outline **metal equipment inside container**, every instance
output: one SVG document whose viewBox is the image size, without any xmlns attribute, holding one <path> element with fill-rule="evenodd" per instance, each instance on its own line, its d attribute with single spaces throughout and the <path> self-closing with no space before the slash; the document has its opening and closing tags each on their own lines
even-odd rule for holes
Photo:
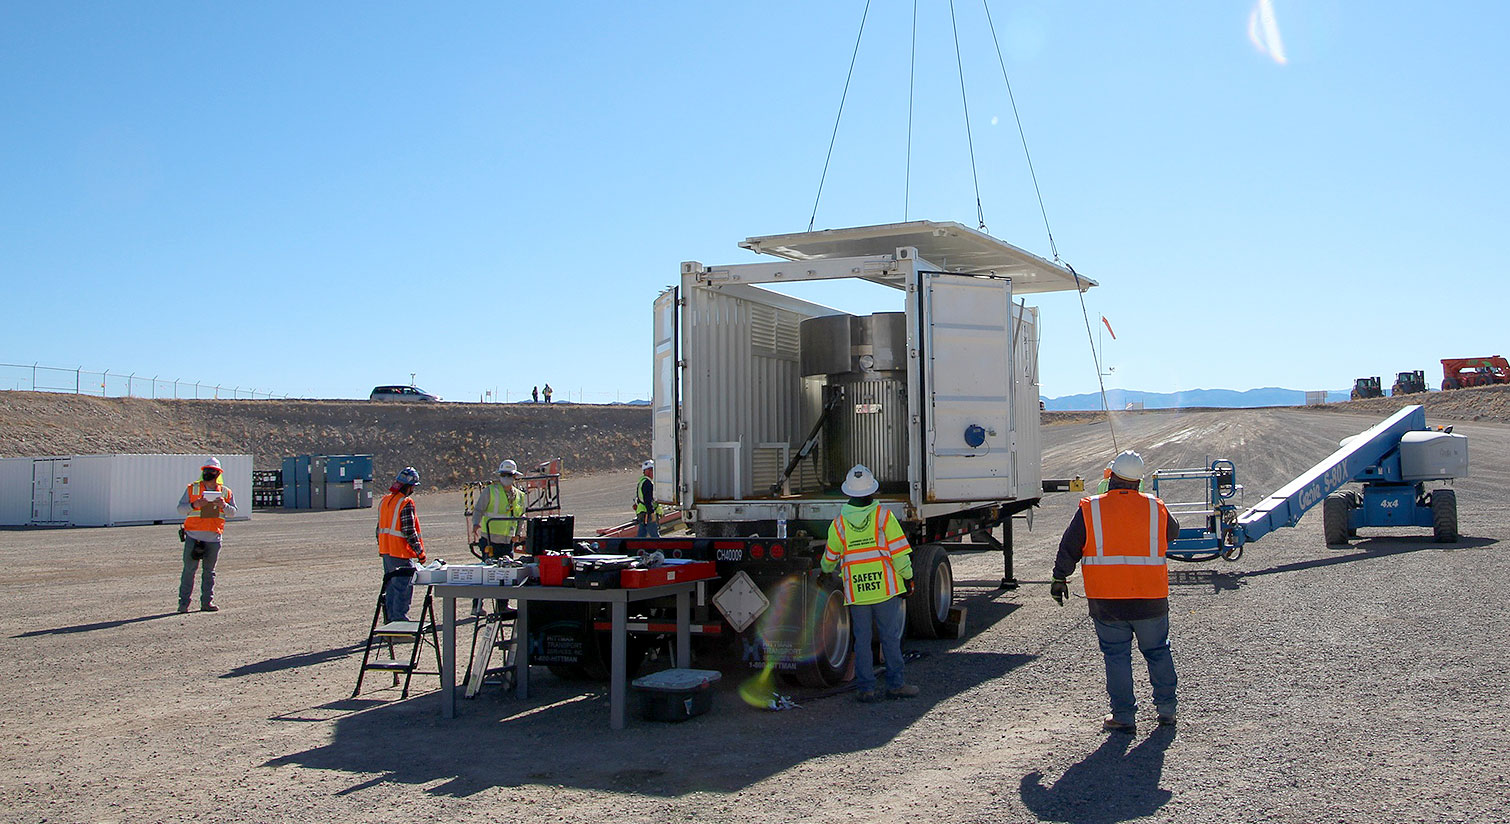
<svg viewBox="0 0 1510 824">
<path fill-rule="evenodd" d="M 907 491 L 907 412 L 906 313 L 888 312 L 866 316 L 834 315 L 807 319 L 800 324 L 801 373 L 805 379 L 822 381 L 824 408 L 839 394 L 843 394 L 824 419 L 822 434 L 823 456 L 822 484 L 829 489 L 839 487 L 849 469 L 859 463 L 871 469 L 885 494 Z"/>
</svg>

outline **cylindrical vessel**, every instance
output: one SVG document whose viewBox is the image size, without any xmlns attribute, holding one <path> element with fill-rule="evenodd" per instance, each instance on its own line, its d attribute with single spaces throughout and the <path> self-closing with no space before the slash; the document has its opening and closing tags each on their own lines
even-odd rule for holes
<svg viewBox="0 0 1510 824">
<path fill-rule="evenodd" d="M 907 408 L 906 313 L 890 312 L 861 317 L 840 315 L 808 319 L 801 324 L 801 369 L 803 376 L 823 379 L 825 404 L 841 391 L 845 396 L 829 415 L 823 430 L 824 467 L 823 484 L 830 489 L 839 486 L 850 467 L 860 463 L 871 469 L 884 492 L 905 492 L 907 481 Z"/>
</svg>

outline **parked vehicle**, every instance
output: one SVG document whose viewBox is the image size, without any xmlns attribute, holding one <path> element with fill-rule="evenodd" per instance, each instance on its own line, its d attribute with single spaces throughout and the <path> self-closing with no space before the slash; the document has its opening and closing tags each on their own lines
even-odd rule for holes
<svg viewBox="0 0 1510 824">
<path fill-rule="evenodd" d="M 1453 359 L 1442 359 L 1444 378 L 1441 386 L 1444 391 L 1458 388 L 1499 384 L 1510 384 L 1510 364 L 1504 357 L 1497 355 L 1488 357 Z"/>
<path fill-rule="evenodd" d="M 1418 370 L 1411 372 L 1401 372 L 1397 374 L 1397 378 L 1391 389 L 1392 396 L 1396 396 L 1426 392 L 1427 388 L 1423 370 Z"/>
<path fill-rule="evenodd" d="M 1356 379 L 1350 396 L 1352 400 L 1383 397 L 1380 377 L 1361 377 Z"/>
<path fill-rule="evenodd" d="M 392 385 L 375 387 L 369 396 L 369 400 L 410 401 L 440 401 L 439 397 L 425 392 L 417 387 L 409 386 Z"/>
</svg>

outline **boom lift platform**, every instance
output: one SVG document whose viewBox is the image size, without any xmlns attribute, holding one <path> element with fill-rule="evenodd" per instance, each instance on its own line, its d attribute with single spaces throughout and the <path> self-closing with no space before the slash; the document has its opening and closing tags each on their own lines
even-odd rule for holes
<svg viewBox="0 0 1510 824">
<path fill-rule="evenodd" d="M 1339 449 L 1241 515 L 1235 502 L 1242 488 L 1237 484 L 1235 464 L 1222 458 L 1206 467 L 1157 471 L 1152 478 L 1152 492 L 1158 496 L 1161 484 L 1197 481 L 1205 485 L 1205 503 L 1170 504 L 1175 517 L 1197 515 L 1205 518 L 1202 526 L 1183 526 L 1166 555 L 1181 561 L 1238 560 L 1247 544 L 1281 527 L 1295 526 L 1306 512 L 1323 503 L 1324 533 L 1328 545 L 1345 545 L 1360 527 L 1431 526 L 1435 541 L 1449 544 L 1458 540 L 1456 492 L 1449 488 L 1428 489 L 1427 483 L 1468 476 L 1467 436 L 1427 426 L 1422 405 L 1405 407 L 1364 432 L 1344 440 Z M 1361 491 L 1342 488 L 1354 482 L 1363 484 Z"/>
</svg>

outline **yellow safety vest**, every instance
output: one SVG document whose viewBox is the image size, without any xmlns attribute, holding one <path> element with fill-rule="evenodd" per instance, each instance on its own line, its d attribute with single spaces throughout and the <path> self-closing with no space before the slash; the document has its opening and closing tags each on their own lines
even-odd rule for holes
<svg viewBox="0 0 1510 824">
<path fill-rule="evenodd" d="M 526 507 L 526 495 L 519 487 L 505 488 L 499 483 L 489 483 L 487 506 L 481 522 L 481 530 L 491 543 L 507 543 L 517 534 L 520 522 L 524 519 Z M 495 522 L 498 528 L 495 532 Z"/>
<path fill-rule="evenodd" d="M 846 506 L 831 524 L 822 564 L 822 569 L 831 570 L 837 565 L 842 573 L 846 603 L 863 605 L 882 602 L 902 593 L 904 579 L 910 577 L 911 567 L 909 556 L 911 548 L 900 525 L 890 511 L 881 509 L 875 503 L 863 509 L 856 509 Z"/>
</svg>

